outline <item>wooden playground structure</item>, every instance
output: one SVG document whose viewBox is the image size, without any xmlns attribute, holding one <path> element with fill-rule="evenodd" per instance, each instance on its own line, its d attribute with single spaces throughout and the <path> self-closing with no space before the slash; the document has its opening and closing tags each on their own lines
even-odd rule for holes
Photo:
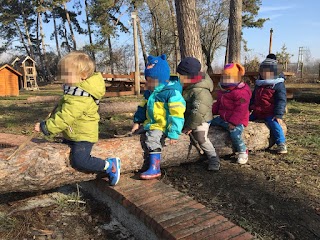
<svg viewBox="0 0 320 240">
<path fill-rule="evenodd" d="M 22 59 L 21 59 L 17 57 L 11 64 L 14 68 L 18 71 L 22 73 L 23 83 L 22 88 L 26 90 L 39 90 L 39 88 L 37 82 L 37 77 L 36 62 L 31 57 L 27 56 Z"/>
</svg>

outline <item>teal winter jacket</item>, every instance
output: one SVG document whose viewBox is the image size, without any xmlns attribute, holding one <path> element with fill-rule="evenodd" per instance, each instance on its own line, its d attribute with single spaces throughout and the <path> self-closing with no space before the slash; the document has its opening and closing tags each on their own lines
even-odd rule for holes
<svg viewBox="0 0 320 240">
<path fill-rule="evenodd" d="M 161 84 L 154 89 L 154 91 L 147 90 L 144 94 L 144 101 L 139 105 L 137 110 L 134 116 L 134 123 L 143 123 L 144 129 L 147 130 L 153 130 L 157 129 L 163 131 L 169 139 L 178 139 L 183 127 L 184 123 L 184 113 L 186 108 L 186 104 L 181 94 L 181 84 L 177 81 L 171 81 L 166 85 Z"/>
</svg>

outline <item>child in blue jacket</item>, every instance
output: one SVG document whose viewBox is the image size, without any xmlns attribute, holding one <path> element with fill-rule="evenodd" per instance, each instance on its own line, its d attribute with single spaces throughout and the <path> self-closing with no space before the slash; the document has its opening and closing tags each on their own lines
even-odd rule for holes
<svg viewBox="0 0 320 240">
<path fill-rule="evenodd" d="M 184 123 L 184 115 L 186 104 L 181 94 L 181 84 L 177 81 L 169 81 L 170 77 L 170 70 L 165 54 L 157 57 L 151 56 L 148 57 L 148 62 L 145 70 L 145 74 L 147 90 L 144 93 L 144 100 L 141 105 L 139 105 L 134 117 L 134 124 L 132 128 L 132 132 L 137 131 L 142 123 L 146 134 L 146 139 L 145 143 L 149 153 L 149 166 L 148 170 L 140 174 L 140 179 L 153 179 L 161 176 L 161 172 L 160 168 L 162 145 L 163 141 L 167 136 L 170 140 L 170 144 L 176 143 L 181 133 Z"/>
</svg>

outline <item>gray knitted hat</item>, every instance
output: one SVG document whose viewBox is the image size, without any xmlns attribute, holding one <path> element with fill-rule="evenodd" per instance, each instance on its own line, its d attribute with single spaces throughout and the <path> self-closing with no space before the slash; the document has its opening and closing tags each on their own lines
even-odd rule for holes
<svg viewBox="0 0 320 240">
<path fill-rule="evenodd" d="M 267 58 L 260 64 L 259 71 L 260 72 L 273 72 L 275 77 L 276 75 L 277 77 L 278 71 L 278 67 L 277 60 L 275 60 L 271 58 Z"/>
</svg>

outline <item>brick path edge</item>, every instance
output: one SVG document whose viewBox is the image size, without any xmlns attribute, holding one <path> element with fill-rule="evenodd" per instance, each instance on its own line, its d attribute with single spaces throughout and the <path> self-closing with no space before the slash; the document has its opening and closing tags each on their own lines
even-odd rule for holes
<svg viewBox="0 0 320 240">
<path fill-rule="evenodd" d="M 138 239 L 145 240 L 161 239 L 170 240 L 186 239 L 193 240 L 207 239 L 220 240 L 246 240 L 255 239 L 252 235 L 240 227 L 231 222 L 226 218 L 208 209 L 203 205 L 197 202 L 190 197 L 157 180 L 152 180 L 146 181 L 142 180 L 138 180 L 134 174 L 127 174 L 122 176 L 117 186 L 110 187 L 107 179 L 99 179 L 92 181 L 80 183 L 82 190 L 109 207 L 113 216 L 124 226 L 131 231 L 134 236 Z"/>
</svg>

